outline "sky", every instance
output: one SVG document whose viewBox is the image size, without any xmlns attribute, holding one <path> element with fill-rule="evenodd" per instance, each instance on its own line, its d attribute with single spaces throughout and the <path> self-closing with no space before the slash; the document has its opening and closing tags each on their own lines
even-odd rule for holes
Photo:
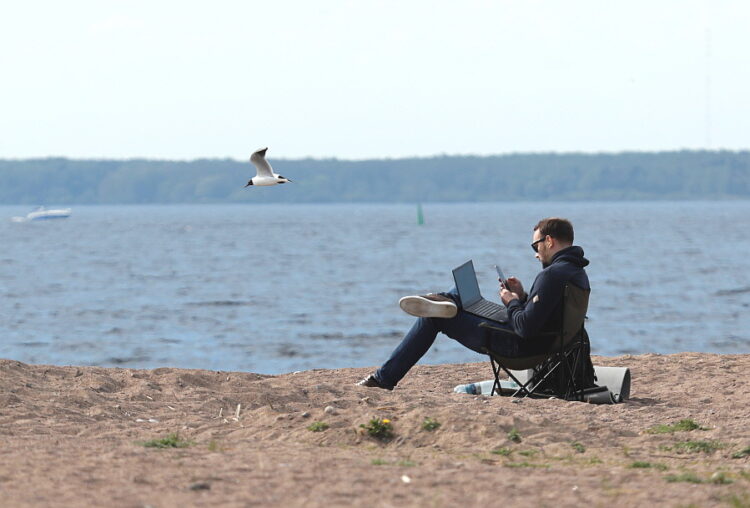
<svg viewBox="0 0 750 508">
<path fill-rule="evenodd" d="M 0 12 L 0 158 L 68 157 L 72 158 L 245 159 L 257 148 L 269 146 L 268 158 L 321 158 L 360 159 L 545 152 L 601 152 L 712 149 L 747 150 L 750 146 L 750 2 L 673 0 L 613 2 L 566 0 L 449 1 L 435 0 L 196 1 L 154 0 L 38 1 L 8 2 Z"/>
</svg>

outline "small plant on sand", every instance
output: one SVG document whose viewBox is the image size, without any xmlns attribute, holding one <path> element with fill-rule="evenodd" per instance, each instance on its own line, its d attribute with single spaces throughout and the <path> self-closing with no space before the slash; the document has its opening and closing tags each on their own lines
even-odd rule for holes
<svg viewBox="0 0 750 508">
<path fill-rule="evenodd" d="M 646 430 L 646 433 L 653 434 L 673 433 L 680 431 L 707 430 L 707 428 L 701 426 L 691 419 L 683 419 L 676 423 L 667 425 L 665 424 L 661 424 L 655 425 Z"/>
<path fill-rule="evenodd" d="M 177 433 L 170 433 L 167 437 L 160 439 L 156 439 L 148 441 L 141 443 L 143 447 L 160 448 L 185 448 L 191 446 L 193 443 L 189 441 L 181 439 Z"/>
<path fill-rule="evenodd" d="M 307 426 L 307 430 L 308 430 L 312 432 L 320 432 L 324 431 L 329 428 L 329 424 L 328 424 L 324 422 L 316 421 Z"/>
<path fill-rule="evenodd" d="M 439 428 L 442 425 L 438 421 L 429 417 L 427 417 L 422 424 L 422 429 L 426 431 L 433 431 Z"/>
<path fill-rule="evenodd" d="M 664 471 L 668 468 L 664 464 L 652 463 L 645 461 L 635 461 L 628 466 L 630 468 L 638 468 L 647 469 L 651 468 Z"/>
<path fill-rule="evenodd" d="M 710 453 L 723 447 L 723 445 L 717 441 L 682 441 L 684 442 L 679 442 L 674 445 L 674 450 L 678 453 Z"/>
<path fill-rule="evenodd" d="M 514 427 L 508 432 L 507 437 L 510 441 L 517 443 L 521 442 L 522 440 L 521 436 L 518 430 Z"/>
<path fill-rule="evenodd" d="M 501 447 L 491 451 L 492 455 L 493 454 L 504 456 L 510 456 L 512 452 L 513 451 L 509 448 L 505 447 Z"/>
<path fill-rule="evenodd" d="M 730 484 L 734 481 L 728 477 L 724 472 L 718 471 L 713 473 L 709 480 L 712 484 Z"/>
<path fill-rule="evenodd" d="M 577 453 L 583 453 L 587 450 L 586 449 L 584 445 L 578 442 L 573 442 L 572 441 L 571 446 Z"/>
<path fill-rule="evenodd" d="M 551 467 L 547 464 L 542 464 L 530 463 L 526 461 L 522 462 L 512 462 L 504 463 L 505 467 L 514 468 L 547 468 Z"/>
<path fill-rule="evenodd" d="M 370 464 L 378 466 L 381 465 L 393 465 L 403 467 L 414 467 L 418 464 L 416 462 L 406 459 L 399 460 L 394 462 L 385 460 L 385 459 L 378 458 L 372 460 Z"/>
<path fill-rule="evenodd" d="M 731 457 L 735 459 L 744 458 L 750 456 L 750 445 L 742 450 L 739 451 L 732 454 Z"/>
<path fill-rule="evenodd" d="M 648 462 L 644 461 L 635 461 L 628 466 L 631 468 L 651 468 L 652 464 Z"/>
<path fill-rule="evenodd" d="M 532 457 L 538 453 L 538 451 L 533 449 L 529 449 L 527 450 L 523 450 L 518 452 L 520 455 L 528 457 Z"/>
<path fill-rule="evenodd" d="M 729 506 L 733 508 L 750 508 L 750 494 L 746 492 L 739 494 L 734 494 L 724 499 Z"/>
<path fill-rule="evenodd" d="M 394 462 L 379 458 L 371 460 L 371 464 L 376 466 L 385 465 L 393 465 L 403 467 L 414 467 L 418 464 L 416 462 L 406 459 L 399 460 Z"/>
<path fill-rule="evenodd" d="M 704 481 L 693 473 L 684 472 L 676 475 L 669 475 L 665 476 L 665 480 L 671 483 L 678 482 L 697 483 L 695 484 L 704 483 Z"/>
<path fill-rule="evenodd" d="M 393 435 L 393 428 L 390 420 L 388 419 L 373 418 L 366 424 L 361 424 L 360 427 L 365 429 L 370 436 L 383 440 L 391 438 Z"/>
</svg>

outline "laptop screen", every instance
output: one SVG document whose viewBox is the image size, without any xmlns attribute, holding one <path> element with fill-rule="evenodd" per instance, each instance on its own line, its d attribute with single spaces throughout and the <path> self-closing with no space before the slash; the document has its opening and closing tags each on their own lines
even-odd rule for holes
<svg viewBox="0 0 750 508">
<path fill-rule="evenodd" d="M 481 296 L 472 260 L 470 260 L 453 270 L 454 281 L 463 307 L 468 307 L 480 300 Z"/>
</svg>

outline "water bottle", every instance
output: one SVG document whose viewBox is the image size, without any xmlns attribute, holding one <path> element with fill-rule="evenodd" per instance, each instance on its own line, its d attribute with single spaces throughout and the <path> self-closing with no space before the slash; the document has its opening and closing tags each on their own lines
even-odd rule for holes
<svg viewBox="0 0 750 508">
<path fill-rule="evenodd" d="M 493 387 L 494 383 L 494 380 L 487 380 L 487 381 L 458 385 L 454 389 L 454 393 L 465 393 L 475 395 L 481 395 L 479 394 L 490 395 L 492 392 Z"/>
<path fill-rule="evenodd" d="M 475 395 L 477 395 L 477 384 L 473 383 L 463 384 L 455 386 L 453 391 L 456 393 L 465 393 Z"/>
</svg>

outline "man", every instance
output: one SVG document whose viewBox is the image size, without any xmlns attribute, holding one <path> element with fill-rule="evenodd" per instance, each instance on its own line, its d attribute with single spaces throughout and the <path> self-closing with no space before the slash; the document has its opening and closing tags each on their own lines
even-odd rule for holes
<svg viewBox="0 0 750 508">
<path fill-rule="evenodd" d="M 551 339 L 538 337 L 544 332 L 557 330 L 561 327 L 563 287 L 569 282 L 584 289 L 590 289 L 588 277 L 584 269 L 589 263 L 580 247 L 573 245 L 574 237 L 573 226 L 567 219 L 553 218 L 543 219 L 534 227 L 531 246 L 543 269 L 537 276 L 528 294 L 524 290 L 522 283 L 515 277 L 508 278 L 506 288 L 501 284 L 499 295 L 508 312 L 508 323 L 501 323 L 489 320 L 464 312 L 455 289 L 447 293 L 403 297 L 399 303 L 404 311 L 419 318 L 387 361 L 373 374 L 360 381 L 357 385 L 392 390 L 408 371 L 430 349 L 439 331 L 473 350 L 482 353 L 482 347 L 486 346 L 507 356 L 523 357 L 543 353 L 549 348 Z M 486 321 L 493 326 L 507 329 L 515 333 L 494 333 L 478 325 Z"/>
</svg>

